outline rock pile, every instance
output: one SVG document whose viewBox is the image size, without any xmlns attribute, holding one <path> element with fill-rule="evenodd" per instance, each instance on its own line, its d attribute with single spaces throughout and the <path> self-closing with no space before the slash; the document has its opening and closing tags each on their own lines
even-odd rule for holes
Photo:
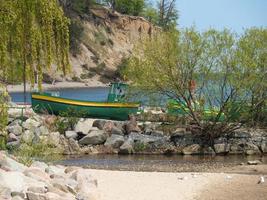
<svg viewBox="0 0 267 200">
<path fill-rule="evenodd" d="M 76 167 L 51 166 L 41 162 L 36 161 L 29 167 L 22 165 L 3 152 L 0 152 L 0 199 L 7 200 L 96 200 L 100 198 L 97 189 L 97 180 L 92 177 L 88 170 Z"/>
<path fill-rule="evenodd" d="M 151 153 L 155 154 L 168 153 L 178 153 L 187 155 L 198 154 L 244 154 L 248 155 L 255 154 L 267 153 L 267 135 L 266 131 L 260 130 L 250 130 L 240 129 L 216 139 L 214 145 L 210 147 L 205 145 L 202 140 L 191 132 L 184 128 L 178 128 L 170 133 L 166 134 L 158 129 L 161 124 L 150 122 L 139 123 L 133 118 L 125 122 L 105 120 L 84 119 L 82 118 L 71 128 L 60 134 L 53 126 L 53 121 L 55 117 L 51 116 L 44 116 L 36 115 L 30 108 L 21 118 L 21 110 L 9 110 L 9 124 L 7 128 L 8 134 L 7 147 L 12 148 L 16 147 L 23 143 L 29 144 L 33 143 L 37 143 L 41 140 L 46 141 L 51 145 L 60 149 L 66 154 L 102 153 L 120 153 L 124 154 L 139 153 Z"/>
</svg>

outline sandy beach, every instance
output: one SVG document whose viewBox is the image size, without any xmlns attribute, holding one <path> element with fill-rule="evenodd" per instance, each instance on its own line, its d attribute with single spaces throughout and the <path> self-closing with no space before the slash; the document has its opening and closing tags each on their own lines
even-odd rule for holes
<svg viewBox="0 0 267 200">
<path fill-rule="evenodd" d="M 175 173 L 153 172 L 140 172 L 118 171 L 96 170 L 90 169 L 91 173 L 98 181 L 98 189 L 101 196 L 101 200 L 242 200 L 266 200 L 267 194 L 267 183 L 258 184 L 261 175 L 256 175 L 224 173 Z"/>
<path fill-rule="evenodd" d="M 43 88 L 43 90 L 54 90 L 70 88 L 81 88 L 100 87 L 106 87 L 109 85 L 105 84 L 104 84 L 98 81 L 92 80 L 92 81 L 84 83 L 82 82 L 66 82 L 68 81 L 61 82 L 57 82 L 53 84 L 48 84 L 46 83 L 42 84 Z M 20 85 L 8 85 L 7 88 L 8 92 L 23 92 L 23 88 L 24 88 L 23 84 L 18 84 Z M 34 86 L 33 89 L 31 88 L 30 84 L 27 84 L 26 86 L 26 90 L 28 91 L 35 90 L 37 89 L 37 85 Z"/>
</svg>

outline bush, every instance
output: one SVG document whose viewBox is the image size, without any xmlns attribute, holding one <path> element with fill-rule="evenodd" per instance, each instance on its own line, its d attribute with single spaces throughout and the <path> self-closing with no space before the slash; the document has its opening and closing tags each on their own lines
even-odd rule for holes
<svg viewBox="0 0 267 200">
<path fill-rule="evenodd" d="M 18 161 L 28 166 L 30 166 L 34 160 L 35 159 L 39 159 L 47 161 L 53 161 L 57 160 L 61 158 L 62 150 L 59 149 L 54 147 L 47 142 L 47 141 L 42 140 L 37 143 L 33 144 L 34 143 L 30 144 L 22 143 L 19 148 L 15 149 L 14 149 L 10 152 L 15 155 L 18 159 Z"/>
</svg>

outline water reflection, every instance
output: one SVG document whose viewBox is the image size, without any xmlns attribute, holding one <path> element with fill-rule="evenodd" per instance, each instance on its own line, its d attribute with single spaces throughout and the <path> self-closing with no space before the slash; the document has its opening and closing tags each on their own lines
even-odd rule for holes
<svg viewBox="0 0 267 200">
<path fill-rule="evenodd" d="M 267 158 L 259 156 L 242 156 L 238 155 L 220 156 L 189 156 L 175 155 L 171 156 L 157 155 L 86 155 L 88 156 L 74 157 L 68 157 L 64 160 L 57 163 L 65 165 L 83 166 L 91 168 L 100 169 L 120 170 L 141 171 L 154 171 L 177 172 L 204 171 L 215 171 L 221 168 L 235 166 L 241 163 L 245 163 L 249 160 L 254 160 L 258 159 L 267 164 Z"/>
</svg>

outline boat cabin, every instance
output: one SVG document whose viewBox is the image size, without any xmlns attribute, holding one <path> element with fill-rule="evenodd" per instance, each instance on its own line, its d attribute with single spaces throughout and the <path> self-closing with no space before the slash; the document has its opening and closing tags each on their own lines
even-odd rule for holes
<svg viewBox="0 0 267 200">
<path fill-rule="evenodd" d="M 120 83 L 116 82 L 117 83 L 111 83 L 110 86 L 108 97 L 107 101 L 110 102 L 123 102 L 125 101 L 125 97 L 126 91 L 128 87 L 128 85 L 124 83 Z"/>
</svg>

